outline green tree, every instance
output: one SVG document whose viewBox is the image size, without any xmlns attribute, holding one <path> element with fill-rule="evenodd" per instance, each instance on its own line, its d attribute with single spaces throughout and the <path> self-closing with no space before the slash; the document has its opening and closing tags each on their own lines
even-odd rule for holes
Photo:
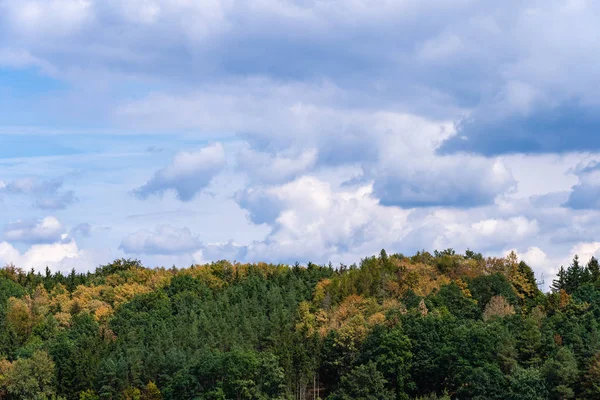
<svg viewBox="0 0 600 400">
<path fill-rule="evenodd" d="M 536 368 L 520 368 L 519 366 L 509 378 L 509 387 L 507 399 L 512 400 L 544 400 L 548 398 L 548 394 L 544 378 L 540 370 Z"/>
<path fill-rule="evenodd" d="M 557 274 L 557 278 L 553 280 L 553 282 L 551 286 L 552 291 L 554 292 L 558 292 L 561 290 L 565 290 L 567 287 L 567 274 L 563 266 L 561 266 Z"/>
<path fill-rule="evenodd" d="M 369 363 L 357 366 L 348 373 L 342 376 L 339 389 L 328 398 L 332 400 L 391 400 L 395 397 L 392 392 L 386 388 L 388 384 L 383 375 L 378 369 L 374 361 Z"/>
<path fill-rule="evenodd" d="M 404 334 L 399 326 L 389 329 L 383 326 L 377 326 L 372 333 L 368 336 L 364 345 L 361 358 L 366 361 L 371 360 L 375 362 L 379 371 L 381 371 L 384 377 L 389 383 L 391 388 L 394 392 L 397 400 L 408 399 L 407 390 L 411 383 L 409 374 L 412 358 L 410 339 Z"/>
<path fill-rule="evenodd" d="M 591 257 L 591 258 L 587 265 L 587 269 L 589 273 L 590 279 L 591 282 L 595 284 L 599 281 L 600 277 L 600 266 L 598 261 L 595 257 Z"/>
<path fill-rule="evenodd" d="M 560 347 L 556 354 L 552 358 L 548 359 L 544 365 L 543 370 L 546 379 L 546 383 L 550 394 L 549 398 L 559 400 L 575 398 L 575 384 L 577 381 L 579 373 L 576 360 L 571 350 L 566 347 Z"/>
<path fill-rule="evenodd" d="M 55 389 L 54 372 L 55 364 L 45 351 L 35 351 L 31 358 L 19 359 L 14 362 L 6 377 L 6 383 L 7 391 L 18 398 L 29 399 L 39 398 L 44 396 L 49 397 L 54 396 L 56 392 Z"/>
</svg>

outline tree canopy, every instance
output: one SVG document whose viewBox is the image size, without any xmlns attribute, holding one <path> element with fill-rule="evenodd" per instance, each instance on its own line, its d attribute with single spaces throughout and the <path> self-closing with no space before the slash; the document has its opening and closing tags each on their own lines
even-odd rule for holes
<svg viewBox="0 0 600 400">
<path fill-rule="evenodd" d="M 432 253 L 420 252 L 411 257 L 384 252 L 350 266 L 245 264 L 223 261 L 186 268 L 145 268 L 138 260 L 118 260 L 89 273 L 24 272 L 13 265 L 0 269 L 0 398 L 13 399 L 367 399 L 553 399 L 600 398 L 600 269 L 595 258 L 584 264 L 576 257 L 567 268 L 561 268 L 549 294 L 539 290 L 532 268 L 512 254 L 504 258 L 487 258 L 468 249 L 464 255 L 449 249 Z"/>
</svg>

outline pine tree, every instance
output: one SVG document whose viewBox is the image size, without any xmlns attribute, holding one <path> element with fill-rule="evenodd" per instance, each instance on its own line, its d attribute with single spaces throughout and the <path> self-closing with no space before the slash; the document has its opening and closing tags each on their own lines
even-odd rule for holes
<svg viewBox="0 0 600 400">
<path fill-rule="evenodd" d="M 586 270 L 580 265 L 579 261 L 579 257 L 575 254 L 572 264 L 567 268 L 565 280 L 566 285 L 565 289 L 568 293 L 572 293 L 580 287 L 584 283 L 587 281 Z"/>
<path fill-rule="evenodd" d="M 589 273 L 590 281 L 590 282 L 595 283 L 600 279 L 600 266 L 598 260 L 594 257 L 592 257 L 588 263 L 587 265 L 587 269 Z"/>
<path fill-rule="evenodd" d="M 557 279 L 553 280 L 553 282 L 551 286 L 551 290 L 554 292 L 558 292 L 562 289 L 564 290 L 566 287 L 566 272 L 563 266 L 561 266 L 558 273 L 557 274 Z"/>
</svg>

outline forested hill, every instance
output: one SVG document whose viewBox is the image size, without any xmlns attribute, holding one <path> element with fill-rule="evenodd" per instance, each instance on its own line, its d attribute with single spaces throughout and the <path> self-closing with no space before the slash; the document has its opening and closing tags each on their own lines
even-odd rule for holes
<svg viewBox="0 0 600 400">
<path fill-rule="evenodd" d="M 222 262 L 182 269 L 146 269 L 137 261 L 119 260 L 86 274 L 26 273 L 11 265 L 0 270 L 0 399 L 338 399 L 600 399 L 600 270 L 594 258 L 584 265 L 577 259 L 559 274 L 549 295 L 539 291 L 532 269 L 512 254 L 505 258 L 485 258 L 468 250 L 464 256 L 449 250 L 441 252 L 421 252 L 411 257 L 382 253 L 349 267 L 249 264 Z"/>
</svg>

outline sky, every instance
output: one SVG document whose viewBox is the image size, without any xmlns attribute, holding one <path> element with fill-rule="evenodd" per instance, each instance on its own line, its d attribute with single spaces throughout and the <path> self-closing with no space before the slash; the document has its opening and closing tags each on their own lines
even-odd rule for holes
<svg viewBox="0 0 600 400">
<path fill-rule="evenodd" d="M 600 253 L 600 77 L 598 48 L 600 3 L 582 0 L 493 1 L 489 0 L 80 0 L 0 0 L 0 263 L 13 263 L 22 268 L 87 271 L 121 257 L 140 259 L 146 266 L 182 266 L 219 260 L 349 264 L 379 252 L 411 254 L 419 250 L 468 249 L 500 257 L 513 250 L 547 281 L 576 254 L 585 260 Z"/>
</svg>

